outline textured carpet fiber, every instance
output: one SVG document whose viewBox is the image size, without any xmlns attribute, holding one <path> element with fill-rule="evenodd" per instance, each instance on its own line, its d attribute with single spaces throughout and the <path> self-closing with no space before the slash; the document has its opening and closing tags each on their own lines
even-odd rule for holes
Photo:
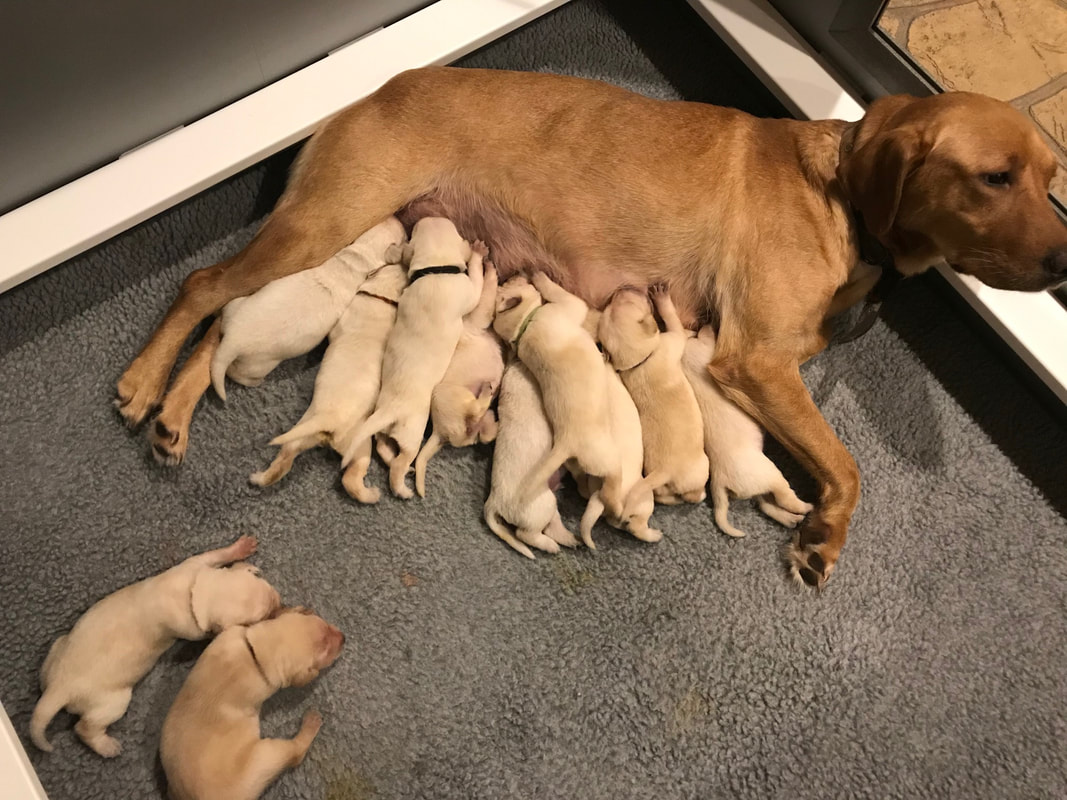
<svg viewBox="0 0 1067 800">
<path fill-rule="evenodd" d="M 206 398 L 195 420 L 187 464 L 171 472 L 153 465 L 142 437 L 125 430 L 110 405 L 115 380 L 161 316 L 183 275 L 239 249 L 275 193 L 281 168 L 274 162 L 252 170 L 0 298 L 0 596 L 4 597 L 0 698 L 23 737 L 37 693 L 37 671 L 51 641 L 101 595 L 242 533 L 261 537 L 257 562 L 289 601 L 309 604 L 348 633 L 348 646 L 335 666 L 309 688 L 281 693 L 264 708 L 264 732 L 291 736 L 308 706 L 320 708 L 326 722 L 305 763 L 269 790 L 270 798 L 825 798 L 1067 798 L 1067 487 L 1065 426 L 930 278 L 908 282 L 875 329 L 858 342 L 828 351 L 805 368 L 805 379 L 826 416 L 858 460 L 866 482 L 849 543 L 827 591 L 819 596 L 786 583 L 778 553 L 788 534 L 739 503 L 733 517 L 750 536 L 734 542 L 714 531 L 707 506 L 660 508 L 654 519 L 667 535 L 655 546 L 601 531 L 598 550 L 525 561 L 497 541 L 480 522 L 491 450 L 445 451 L 432 465 L 427 499 L 358 507 L 339 489 L 336 457 L 310 452 L 278 488 L 262 492 L 246 482 L 273 455 L 265 441 L 295 422 L 311 397 L 314 358 L 285 363 L 260 389 L 233 388 L 228 406 Z M 684 4 L 652 15 L 628 5 L 578 1 L 466 60 L 473 65 L 563 71 L 600 77 L 652 94 L 731 102 L 759 113 L 775 113 L 774 103 L 703 33 Z M 111 729 L 126 747 L 120 758 L 104 762 L 81 745 L 63 713 L 50 729 L 57 752 L 30 756 L 53 800 L 159 798 L 163 790 L 156 752 L 160 722 L 200 648 L 189 644 L 172 649 L 138 688 L 127 716 Z M 581 509 L 570 489 L 562 500 L 565 518 L 574 526 Z"/>
</svg>

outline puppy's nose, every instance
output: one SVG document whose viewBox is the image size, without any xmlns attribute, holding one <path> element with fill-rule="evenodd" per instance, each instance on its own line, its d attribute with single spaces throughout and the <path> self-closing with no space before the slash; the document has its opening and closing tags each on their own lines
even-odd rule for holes
<svg viewBox="0 0 1067 800">
<path fill-rule="evenodd" d="M 1051 249 L 1042 261 L 1042 265 L 1045 270 L 1053 276 L 1059 278 L 1067 278 L 1067 246 Z"/>
</svg>

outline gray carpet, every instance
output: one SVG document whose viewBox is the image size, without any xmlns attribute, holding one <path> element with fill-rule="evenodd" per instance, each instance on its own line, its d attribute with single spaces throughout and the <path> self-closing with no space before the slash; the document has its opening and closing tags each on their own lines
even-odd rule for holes
<svg viewBox="0 0 1067 800">
<path fill-rule="evenodd" d="M 153 465 L 142 437 L 124 430 L 110 405 L 114 382 L 162 314 L 183 275 L 239 249 L 278 190 L 281 160 L 274 159 L 0 298 L 0 596 L 4 597 L 0 697 L 22 736 L 37 695 L 36 673 L 51 641 L 103 594 L 242 533 L 260 536 L 258 563 L 288 601 L 310 604 L 349 635 L 343 657 L 312 686 L 279 694 L 264 710 L 264 732 L 292 736 L 304 708 L 319 707 L 326 723 L 306 762 L 267 793 L 270 798 L 340 800 L 402 798 L 1067 798 L 1067 482 L 1064 420 L 930 278 L 908 282 L 870 335 L 819 356 L 804 372 L 817 401 L 858 461 L 866 482 L 849 543 L 827 591 L 819 596 L 786 582 L 778 553 L 788 534 L 740 503 L 733 514 L 749 538 L 732 542 L 713 529 L 707 506 L 657 510 L 665 540 L 650 546 L 605 530 L 598 550 L 525 561 L 497 541 L 480 521 L 491 451 L 447 451 L 432 464 L 428 499 L 360 507 L 342 495 L 335 456 L 311 452 L 276 490 L 256 490 L 245 479 L 272 457 L 265 441 L 297 419 L 311 396 L 314 357 L 287 362 L 261 389 L 233 388 L 228 406 L 206 398 L 195 420 L 188 463 L 171 472 Z M 640 3 L 576 2 L 466 60 L 473 65 L 555 70 L 600 77 L 656 95 L 713 99 L 772 114 L 775 105 L 696 24 L 683 3 L 651 14 Z M 107 763 L 80 745 L 63 714 L 51 728 L 56 753 L 30 755 L 52 799 L 159 798 L 158 727 L 200 646 L 174 648 L 138 688 L 128 715 L 112 729 L 127 751 Z M 561 503 L 571 525 L 581 510 L 570 489 Z"/>
</svg>

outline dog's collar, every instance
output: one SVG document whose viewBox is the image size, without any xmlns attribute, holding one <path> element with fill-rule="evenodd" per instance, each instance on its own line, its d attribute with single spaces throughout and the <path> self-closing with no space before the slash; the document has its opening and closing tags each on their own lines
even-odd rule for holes
<svg viewBox="0 0 1067 800">
<path fill-rule="evenodd" d="M 386 297 L 366 291 L 360 289 L 357 294 L 376 299 L 396 307 L 398 305 L 398 301 L 391 298 Z"/>
<path fill-rule="evenodd" d="M 448 274 L 463 274 L 466 270 L 460 266 L 452 265 L 434 266 L 424 267 L 410 273 L 408 282 L 409 286 L 419 279 L 427 275 Z"/>
<path fill-rule="evenodd" d="M 883 303 L 904 277 L 897 270 L 893 254 L 870 232 L 858 210 L 851 208 L 853 225 L 856 232 L 860 261 L 880 268 L 880 277 L 865 299 L 863 308 L 858 318 L 850 328 L 831 339 L 831 344 L 836 345 L 854 341 L 869 331 L 878 317 Z"/>
<path fill-rule="evenodd" d="M 636 363 L 630 366 L 621 368 L 616 367 L 612 361 L 612 365 L 616 372 L 622 373 L 631 371 L 641 366 L 649 360 L 656 350 L 652 349 L 646 356 Z M 607 359 L 611 362 L 610 355 Z"/>
<path fill-rule="evenodd" d="M 246 626 L 243 631 L 244 635 L 244 641 L 250 656 L 264 682 L 269 686 L 270 682 L 257 656 L 253 646 L 248 636 L 248 630 Z"/>
<path fill-rule="evenodd" d="M 539 310 L 544 307 L 542 304 L 535 307 L 523 320 L 519 327 L 515 337 L 512 341 L 513 347 L 517 350 L 520 340 L 525 333 L 532 320 Z"/>
</svg>

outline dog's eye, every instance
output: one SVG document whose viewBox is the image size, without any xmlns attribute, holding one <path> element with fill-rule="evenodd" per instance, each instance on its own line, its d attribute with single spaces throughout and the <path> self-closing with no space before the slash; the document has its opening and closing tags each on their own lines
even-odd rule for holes
<svg viewBox="0 0 1067 800">
<path fill-rule="evenodd" d="M 1010 173 L 1006 171 L 1004 172 L 986 173 L 981 176 L 983 181 L 988 185 L 993 186 L 1003 186 L 1009 184 L 1010 180 Z"/>
</svg>

